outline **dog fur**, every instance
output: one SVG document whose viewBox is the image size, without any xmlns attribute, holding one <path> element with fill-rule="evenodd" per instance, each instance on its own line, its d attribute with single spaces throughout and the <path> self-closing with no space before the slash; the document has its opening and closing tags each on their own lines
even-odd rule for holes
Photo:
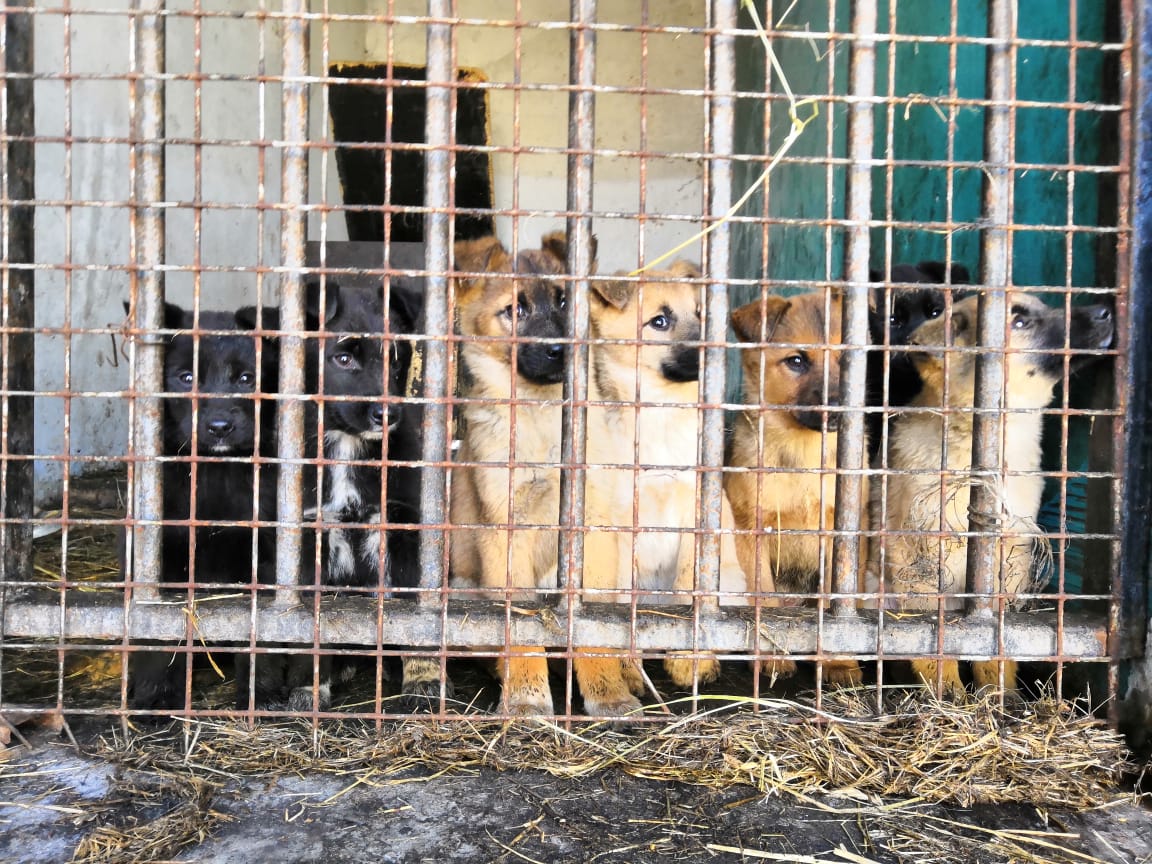
<svg viewBox="0 0 1152 864">
<path fill-rule="evenodd" d="M 691 592 L 695 586 L 695 528 L 698 508 L 697 471 L 700 430 L 699 392 L 700 288 L 688 280 L 701 278 L 697 266 L 681 260 L 668 271 L 647 273 L 643 280 L 605 279 L 592 282 L 590 317 L 592 336 L 597 340 L 592 347 L 587 453 L 588 469 L 585 494 L 586 523 L 591 527 L 671 529 L 666 531 L 591 531 L 585 539 L 584 588 L 625 591 L 617 599 L 628 600 L 634 587 L 640 591 L 643 602 L 674 603 L 691 601 L 666 592 Z M 579 682 L 587 713 L 618 716 L 639 709 L 640 681 L 630 664 L 606 660 Z M 664 658 L 665 669 L 677 687 L 690 690 L 695 679 L 705 684 L 719 677 L 719 661 L 710 657 L 695 660 L 674 654 Z M 731 534 L 722 535 L 721 592 L 746 591 Z M 733 521 L 725 498 L 721 526 L 731 529 Z M 589 599 L 612 599 L 611 593 Z"/>
<path fill-rule="evenodd" d="M 532 589 L 557 587 L 557 528 L 515 529 L 500 526 L 559 525 L 559 503 L 562 383 L 566 359 L 566 286 L 561 278 L 566 271 L 566 238 L 562 231 L 544 236 L 540 249 L 522 251 L 513 258 L 494 236 L 459 242 L 455 247 L 456 328 L 462 338 L 458 356 L 460 405 L 457 412 L 460 446 L 451 475 L 450 519 L 456 528 L 450 537 L 450 560 L 454 586 L 484 588 L 492 597 L 532 599 Z M 504 709 L 514 715 L 544 715 L 553 713 L 544 648 L 532 646 L 510 648 L 511 656 L 501 664 Z M 513 460 L 519 467 L 505 468 Z"/>
<path fill-rule="evenodd" d="M 275 455 L 274 404 L 260 397 L 276 391 L 277 352 L 275 342 L 252 335 L 257 326 L 255 307 L 228 312 L 202 310 L 196 320 L 191 312 L 173 304 L 165 304 L 164 329 L 176 330 L 164 350 L 164 388 L 174 395 L 163 399 L 162 435 L 164 456 L 191 456 L 194 437 L 198 462 L 167 461 L 162 465 L 164 521 L 198 520 L 213 523 L 195 527 L 195 557 L 190 557 L 190 528 L 167 523 L 162 530 L 162 583 L 244 584 L 273 581 L 275 546 L 274 528 L 259 528 L 256 534 L 256 573 L 253 569 L 253 528 L 228 523 L 275 520 L 276 471 L 272 463 L 260 466 L 258 487 L 253 455 Z M 186 654 L 140 652 L 132 654 L 130 699 L 134 708 L 169 708 L 182 706 L 186 669 Z M 237 706 L 248 708 L 248 678 L 243 661 L 237 656 Z M 265 310 L 264 329 L 275 329 L 273 312 Z M 193 336 L 192 329 L 221 332 Z M 259 363 L 256 351 L 262 340 Z M 258 703 L 265 695 L 257 691 Z"/>
<path fill-rule="evenodd" d="M 907 410 L 891 420 L 888 466 L 898 472 L 874 487 L 873 524 L 883 524 L 887 535 L 873 544 L 870 573 L 880 574 L 881 547 L 883 551 L 883 580 L 887 591 L 927 594 L 894 600 L 896 607 L 908 610 L 936 610 L 940 595 L 964 590 L 967 555 L 967 532 L 971 491 L 972 423 L 975 383 L 978 296 L 970 296 L 953 304 L 951 316 L 926 321 L 911 335 L 912 359 L 924 385 Z M 1002 529 L 995 554 L 1001 569 L 996 576 L 995 591 L 1016 594 L 1028 590 L 1034 571 L 1034 553 L 1038 545 L 1036 520 L 1041 502 L 1043 478 L 1032 473 L 1040 470 L 1043 413 L 1064 373 L 1065 311 L 1046 306 L 1039 298 L 1020 292 L 1010 293 L 1009 351 L 1005 355 L 1004 475 L 995 488 L 1000 510 L 990 516 Z M 1114 328 L 1110 310 L 1100 305 L 1074 308 L 1067 343 L 1074 349 L 1098 349 L 1110 345 Z M 913 668 L 921 680 L 934 687 L 938 678 L 947 694 L 963 692 L 956 662 L 913 661 Z M 977 687 L 998 684 L 999 663 L 988 661 L 972 664 Z M 1005 689 L 1015 690 L 1015 663 L 1004 661 Z M 961 609 L 962 599 L 944 599 L 945 609 Z M 943 447 L 950 476 L 940 480 Z M 945 344 L 961 350 L 944 351 Z"/>
<path fill-rule="evenodd" d="M 830 535 L 820 536 L 817 531 L 831 531 L 834 524 L 837 413 L 824 410 L 839 405 L 839 349 L 841 338 L 841 316 L 839 296 L 821 291 L 787 298 L 769 296 L 736 309 L 731 322 L 739 341 L 752 344 L 742 349 L 745 411 L 737 417 L 729 463 L 733 466 L 758 470 L 726 473 L 725 485 L 738 529 L 750 533 L 736 534 L 736 548 L 752 592 L 813 593 L 821 589 L 819 576 L 823 565 L 825 591 L 830 589 L 832 564 Z M 827 661 L 823 664 L 825 679 L 836 685 L 860 683 L 860 669 L 856 661 Z M 795 670 L 791 661 L 778 661 L 771 671 L 785 675 Z M 782 598 L 763 598 L 764 605 L 779 605 Z M 866 506 L 861 514 L 861 527 L 868 527 Z"/>
</svg>

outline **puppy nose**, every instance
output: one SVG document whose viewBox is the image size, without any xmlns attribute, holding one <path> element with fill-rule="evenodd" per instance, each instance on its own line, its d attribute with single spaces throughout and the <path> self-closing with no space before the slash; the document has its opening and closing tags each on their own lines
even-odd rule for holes
<svg viewBox="0 0 1152 864">
<path fill-rule="evenodd" d="M 214 436 L 222 439 L 232 432 L 234 428 L 234 424 L 229 419 L 217 419 L 210 421 L 207 425 L 208 431 Z"/>
<path fill-rule="evenodd" d="M 552 344 L 547 346 L 546 353 L 547 359 L 553 361 L 562 359 L 564 351 L 564 346 L 561 344 Z"/>
<path fill-rule="evenodd" d="M 385 406 L 382 404 L 374 404 L 369 411 L 369 418 L 374 427 L 383 429 L 385 417 Z"/>
</svg>

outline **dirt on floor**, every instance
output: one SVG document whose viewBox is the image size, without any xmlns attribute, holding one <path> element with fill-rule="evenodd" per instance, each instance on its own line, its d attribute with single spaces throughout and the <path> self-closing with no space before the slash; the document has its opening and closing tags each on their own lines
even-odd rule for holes
<svg viewBox="0 0 1152 864">
<path fill-rule="evenodd" d="M 819 794 L 762 793 L 755 788 L 755 778 L 718 788 L 640 777 L 609 767 L 581 777 L 558 777 L 541 770 L 507 770 L 464 764 L 438 772 L 419 766 L 397 773 L 382 763 L 377 770 L 284 770 L 271 774 L 215 770 L 201 757 L 183 772 L 173 754 L 190 745 L 185 730 L 149 734 L 147 744 L 126 749 L 117 729 L 94 722 L 73 730 L 76 745 L 47 727 L 31 736 L 27 748 L 0 767 L 0 862 L 115 861 L 277 862 L 544 862 L 783 861 L 805 864 L 1032 862 L 1039 864 L 1139 864 L 1152 861 L 1152 813 L 1118 788 L 1109 805 L 1082 813 L 1015 803 L 961 807 L 875 797 L 852 787 Z M 227 745 L 223 740 L 192 745 L 199 751 Z M 628 733 L 619 733 L 623 753 L 630 746 Z"/>
</svg>

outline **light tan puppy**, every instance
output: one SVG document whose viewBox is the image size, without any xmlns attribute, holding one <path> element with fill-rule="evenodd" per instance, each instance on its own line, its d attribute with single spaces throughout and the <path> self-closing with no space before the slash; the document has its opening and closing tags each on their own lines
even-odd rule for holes
<svg viewBox="0 0 1152 864">
<path fill-rule="evenodd" d="M 871 573 L 879 573 L 882 547 L 884 584 L 888 591 L 927 595 L 892 600 L 897 609 L 937 610 L 940 595 L 965 590 L 968 518 L 971 488 L 973 412 L 975 383 L 976 351 L 943 351 L 944 344 L 968 350 L 977 345 L 977 295 L 955 302 L 950 315 L 923 323 L 910 337 L 911 358 L 924 384 L 906 412 L 894 416 L 890 423 L 888 465 L 895 473 L 874 488 L 873 523 L 885 525 L 888 535 L 873 542 Z M 994 482 L 999 511 L 991 515 L 1003 531 L 996 544 L 995 591 L 1016 594 L 1028 590 L 1034 574 L 1034 553 L 1042 547 L 1036 523 L 1044 482 L 1040 472 L 1043 410 L 1051 401 L 1054 387 L 1063 377 L 1064 361 L 1058 351 L 1065 346 L 1064 310 L 1049 307 L 1036 297 L 1017 292 L 1010 295 L 1009 351 L 1005 355 L 1004 473 Z M 1112 342 L 1112 315 L 1106 307 L 1076 307 L 1071 318 L 1070 345 L 1074 348 L 1103 348 Z M 912 665 L 920 680 L 935 688 L 938 675 L 944 692 L 957 696 L 963 689 L 956 661 L 917 660 Z M 977 687 L 998 685 L 997 661 L 974 662 L 973 675 Z M 1004 661 L 1005 689 L 1016 689 L 1015 662 Z M 962 609 L 963 598 L 944 599 L 945 609 Z"/>
<path fill-rule="evenodd" d="M 593 282 L 590 300 L 591 331 L 598 341 L 591 348 L 592 365 L 588 419 L 586 514 L 591 531 L 586 539 L 584 587 L 640 593 L 642 602 L 690 603 L 687 593 L 695 587 L 695 528 L 698 509 L 698 472 L 700 432 L 699 386 L 701 324 L 699 286 L 687 280 L 702 276 L 698 268 L 689 262 L 676 262 L 669 271 L 648 273 L 642 280 L 604 279 Z M 664 659 L 666 671 L 679 688 L 691 688 L 694 677 L 705 684 L 719 676 L 719 662 L 712 657 L 698 660 L 675 656 Z M 746 591 L 730 533 L 721 538 L 721 592 Z M 620 708 L 630 702 L 626 685 L 616 687 Z M 725 501 L 721 524 L 730 529 L 733 523 Z M 637 531 L 595 531 L 595 526 L 641 529 Z M 628 595 L 601 594 L 601 599 L 626 600 Z M 683 598 L 657 592 L 668 591 L 685 592 Z"/>
<path fill-rule="evenodd" d="M 730 465 L 762 470 L 726 473 L 726 488 L 738 528 L 751 533 L 736 535 L 736 547 L 753 591 L 811 593 L 819 590 L 823 562 L 824 590 L 830 590 L 834 518 L 838 414 L 821 409 L 839 404 L 839 372 L 841 320 L 839 296 L 815 292 L 788 298 L 770 297 L 750 303 L 733 311 L 732 324 L 739 341 L 755 344 L 742 350 L 745 410 L 736 421 Z M 834 685 L 856 685 L 862 680 L 859 665 L 854 661 L 824 661 L 825 680 Z M 789 660 L 776 663 L 774 673 L 788 675 L 795 667 Z M 860 518 L 862 527 L 868 526 L 866 504 Z M 868 501 L 866 488 L 861 500 Z"/>
</svg>

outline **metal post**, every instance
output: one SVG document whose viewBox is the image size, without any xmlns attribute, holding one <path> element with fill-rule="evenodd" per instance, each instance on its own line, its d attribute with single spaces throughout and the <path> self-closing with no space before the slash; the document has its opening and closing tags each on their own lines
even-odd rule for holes
<svg viewBox="0 0 1152 864">
<path fill-rule="evenodd" d="M 3 339 L 0 343 L 0 389 L 4 394 L 2 402 L 2 472 L 0 476 L 0 503 L 3 519 L 0 523 L 0 582 L 30 578 L 32 562 L 32 527 L 29 521 L 33 514 L 33 461 L 26 458 L 34 452 L 33 397 L 29 395 L 7 395 L 17 392 L 31 393 L 34 389 L 34 271 L 17 266 L 34 262 L 34 209 L 35 189 L 33 81 L 29 78 L 13 78 L 8 76 L 30 76 L 34 69 L 32 0 L 19 0 L 10 5 L 26 9 L 5 13 L 0 50 L 0 84 L 3 88 L 4 134 L 9 137 L 0 153 L 0 198 L 4 202 L 0 214 L 0 238 L 2 257 L 2 311 Z"/>
<path fill-rule="evenodd" d="M 283 0 L 283 149 L 281 169 L 281 254 L 280 309 L 281 326 L 279 387 L 281 396 L 277 409 L 279 471 L 277 496 L 278 516 L 276 581 L 281 587 L 298 585 L 302 554 L 301 529 L 303 518 L 302 460 L 305 456 L 304 405 L 299 396 L 305 392 L 305 309 L 303 281 L 308 194 L 308 82 L 309 33 L 307 0 Z M 296 604 L 298 597 L 294 590 L 279 590 L 275 601 L 282 606 Z"/>
<path fill-rule="evenodd" d="M 1012 100 L 1014 96 L 1014 19 L 1016 4 L 1010 0 L 992 0 L 988 15 L 989 43 L 987 69 L 988 106 L 985 127 L 984 204 L 985 227 L 982 236 L 983 286 L 979 301 L 978 343 L 981 349 L 976 362 L 975 414 L 973 418 L 972 487 L 969 512 L 970 535 L 967 551 L 967 591 L 973 595 L 966 604 L 970 614 L 990 615 L 993 609 L 990 595 L 997 587 L 993 579 L 1000 566 L 997 538 L 999 505 L 995 479 L 1002 473 L 1001 429 L 1007 314 L 1007 291 L 1010 269 L 1010 238 L 1008 229 L 1012 216 Z"/>
<path fill-rule="evenodd" d="M 438 589 L 445 585 L 445 536 L 442 527 L 446 520 L 446 472 L 444 466 L 449 459 L 446 398 L 450 395 L 448 338 L 451 332 L 448 273 L 451 268 L 452 222 L 450 211 L 453 202 L 452 175 L 453 86 L 452 25 L 434 22 L 427 27 L 427 69 L 425 149 L 425 280 L 424 407 L 422 426 L 424 468 L 421 489 L 421 522 L 428 527 L 421 530 L 420 560 L 422 589 Z M 452 17 L 451 0 L 431 0 L 429 14 L 438 20 Z M 438 604 L 441 598 L 431 591 L 422 591 L 419 596 L 421 604 Z"/>
<path fill-rule="evenodd" d="M 840 360 L 840 402 L 842 410 L 838 420 L 836 498 L 832 562 L 835 594 L 849 595 L 860 591 L 861 513 L 866 504 L 862 474 L 866 457 L 864 413 L 867 359 L 866 347 L 870 341 L 868 322 L 869 264 L 873 148 L 877 10 L 874 3 L 855 3 L 853 17 L 853 39 L 849 79 L 851 101 L 848 121 L 849 153 L 846 254 L 841 337 L 845 349 Z M 842 596 L 831 602 L 834 615 L 854 615 L 856 599 Z"/>
<path fill-rule="evenodd" d="M 558 570 L 567 592 L 564 596 L 573 609 L 578 608 L 580 599 L 577 593 L 582 584 L 584 537 L 579 529 L 583 522 L 586 469 L 586 417 L 589 319 L 588 278 L 591 268 L 591 222 L 594 151 L 595 144 L 594 97 L 596 54 L 596 33 L 590 27 L 596 20 L 597 0 L 572 0 L 569 13 L 572 24 L 569 80 L 574 88 L 570 93 L 569 126 L 568 189 L 567 193 L 568 271 L 573 278 L 569 292 L 571 346 L 568 354 L 562 414 L 562 463 L 569 468 L 562 472 L 559 521 L 561 529 Z"/>
<path fill-rule="evenodd" d="M 132 342 L 133 391 L 135 395 L 132 433 L 135 488 L 135 516 L 138 521 L 133 532 L 133 578 L 136 584 L 157 582 L 161 561 L 162 471 L 157 458 L 162 452 L 162 402 L 155 394 L 163 389 L 163 358 L 166 339 L 156 332 L 163 324 L 164 282 L 162 270 L 165 248 L 164 183 L 165 127 L 165 33 L 164 0 L 134 0 L 133 8 L 142 13 L 135 18 L 133 61 L 135 76 L 131 84 L 133 136 L 132 158 L 134 265 L 132 294 L 136 335 Z M 153 599 L 157 596 L 154 587 L 136 588 L 135 599 Z"/>
<path fill-rule="evenodd" d="M 705 342 L 700 393 L 702 407 L 700 463 L 705 470 L 701 473 L 699 526 L 701 530 L 697 563 L 697 589 L 708 595 L 700 599 L 701 612 L 718 613 L 720 535 L 723 489 L 721 469 L 724 461 L 724 409 L 727 369 L 727 340 L 729 309 L 727 280 L 731 271 L 731 229 L 725 222 L 708 235 L 707 274 L 705 305 Z M 718 219 L 732 207 L 732 155 L 734 147 L 735 38 L 731 33 L 738 25 L 738 3 L 733 0 L 714 0 L 711 12 L 712 26 L 717 32 L 712 41 L 708 106 L 708 124 L 713 159 L 709 160 L 707 189 L 708 215 Z"/>
</svg>

